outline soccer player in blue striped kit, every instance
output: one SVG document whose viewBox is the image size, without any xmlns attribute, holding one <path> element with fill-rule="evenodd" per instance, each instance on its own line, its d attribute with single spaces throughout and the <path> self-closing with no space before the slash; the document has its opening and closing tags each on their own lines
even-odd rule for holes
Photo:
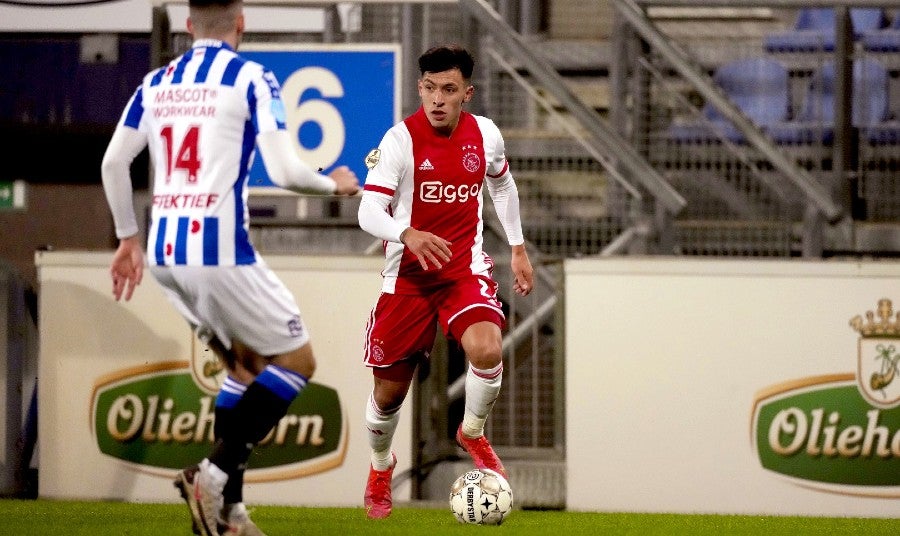
<svg viewBox="0 0 900 536">
<path fill-rule="evenodd" d="M 275 185 L 301 193 L 353 195 L 359 191 L 358 177 L 344 165 L 326 175 L 319 174 L 299 159 L 285 126 L 285 113 L 278 82 L 270 70 L 235 53 L 245 28 L 241 0 L 190 0 L 187 26 L 194 39 L 191 49 L 165 66 L 148 73 L 131 98 L 112 137 L 102 163 L 102 180 L 120 242 L 110 267 L 115 300 L 131 298 L 146 265 L 176 308 L 221 358 L 229 371 L 216 400 L 215 441 L 211 454 L 196 466 L 179 472 L 175 482 L 191 510 L 194 532 L 206 536 L 263 534 L 248 517 L 242 495 L 244 469 L 252 449 L 286 413 L 289 405 L 302 391 L 315 370 L 316 363 L 307 330 L 293 296 L 262 259 L 249 240 L 247 177 L 256 146 Z M 148 145 L 154 170 L 151 220 L 145 258 L 133 205 L 130 166 L 136 156 Z"/>
</svg>

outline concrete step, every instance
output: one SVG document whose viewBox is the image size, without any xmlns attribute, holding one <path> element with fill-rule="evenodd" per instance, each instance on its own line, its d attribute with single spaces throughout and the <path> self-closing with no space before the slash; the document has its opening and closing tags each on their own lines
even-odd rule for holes
<svg viewBox="0 0 900 536">
<path fill-rule="evenodd" d="M 503 460 L 509 476 L 509 481 L 513 491 L 514 508 L 537 509 L 564 509 L 566 502 L 566 466 L 565 461 Z M 472 468 L 471 461 L 440 462 L 431 471 L 423 484 L 423 499 L 436 505 L 447 500 L 451 483 L 459 476 Z"/>
</svg>

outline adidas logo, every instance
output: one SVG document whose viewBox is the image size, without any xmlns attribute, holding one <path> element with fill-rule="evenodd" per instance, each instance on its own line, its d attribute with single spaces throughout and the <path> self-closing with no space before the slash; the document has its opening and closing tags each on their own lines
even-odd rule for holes
<svg viewBox="0 0 900 536">
<path fill-rule="evenodd" d="M 419 171 L 433 170 L 434 168 L 430 161 L 426 158 L 420 165 L 418 168 Z"/>
</svg>

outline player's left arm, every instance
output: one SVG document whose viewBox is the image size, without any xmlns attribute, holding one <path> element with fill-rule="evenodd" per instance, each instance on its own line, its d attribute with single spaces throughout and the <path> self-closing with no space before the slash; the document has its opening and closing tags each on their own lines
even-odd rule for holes
<svg viewBox="0 0 900 536">
<path fill-rule="evenodd" d="M 339 166 L 328 175 L 324 175 L 314 169 L 312 164 L 303 161 L 295 149 L 290 135 L 286 129 L 286 114 L 279 83 L 273 72 L 260 66 L 260 70 L 256 72 L 256 78 L 251 82 L 255 106 L 249 108 L 250 120 L 257 132 L 256 144 L 270 179 L 277 186 L 301 194 L 320 194 L 355 195 L 360 191 L 357 176 L 346 166 Z"/>
<path fill-rule="evenodd" d="M 515 279 L 514 290 L 522 296 L 527 296 L 533 289 L 534 282 L 533 269 L 524 242 L 521 222 L 519 196 L 515 181 L 511 173 L 506 159 L 502 136 L 496 131 L 496 146 L 493 153 L 493 157 L 489 159 L 485 180 L 496 211 L 511 247 L 511 268 Z"/>
</svg>

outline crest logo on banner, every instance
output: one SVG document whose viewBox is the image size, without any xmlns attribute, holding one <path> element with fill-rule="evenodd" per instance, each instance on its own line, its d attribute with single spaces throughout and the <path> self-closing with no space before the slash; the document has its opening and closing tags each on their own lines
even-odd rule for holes
<svg viewBox="0 0 900 536">
<path fill-rule="evenodd" d="M 864 398 L 875 407 L 889 409 L 900 405 L 900 372 L 897 365 L 900 360 L 900 312 L 894 317 L 891 299 L 883 299 L 878 302 L 877 311 L 868 311 L 864 317 L 857 315 L 849 323 L 860 335 L 858 346 L 858 371 L 857 378 L 860 391 Z"/>
</svg>

